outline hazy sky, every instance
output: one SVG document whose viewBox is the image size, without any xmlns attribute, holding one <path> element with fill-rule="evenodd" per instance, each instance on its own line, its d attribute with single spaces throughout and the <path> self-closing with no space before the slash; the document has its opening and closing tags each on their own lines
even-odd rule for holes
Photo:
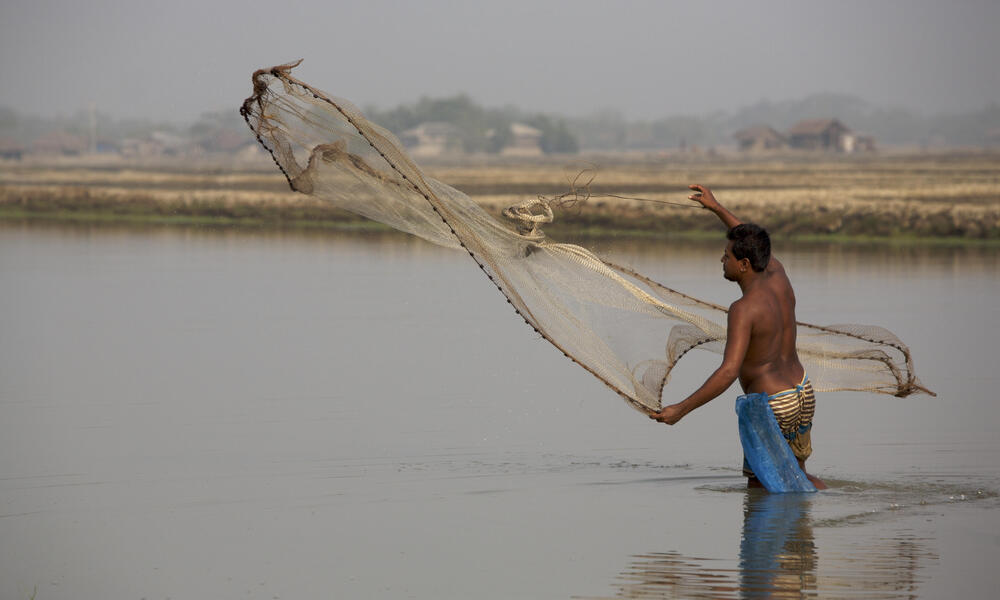
<svg viewBox="0 0 1000 600">
<path fill-rule="evenodd" d="M 878 105 L 898 105 L 926 113 L 967 111 L 1000 101 L 1000 3 L 994 0 L 655 2 L 508 0 L 487 2 L 419 1 L 221 1 L 3 0 L 0 4 L 0 103 L 26 113 L 71 115 L 94 100 L 100 111 L 116 116 L 189 121 L 207 110 L 235 109 L 250 92 L 250 74 L 255 69 L 304 58 L 295 75 L 319 88 L 362 105 L 373 103 L 383 108 L 429 96 L 439 97 L 465 91 L 487 107 L 513 104 L 525 109 L 579 115 L 603 108 L 617 108 L 631 119 L 726 110 L 763 100 L 786 100 L 826 91 L 854 94 Z"/>
</svg>

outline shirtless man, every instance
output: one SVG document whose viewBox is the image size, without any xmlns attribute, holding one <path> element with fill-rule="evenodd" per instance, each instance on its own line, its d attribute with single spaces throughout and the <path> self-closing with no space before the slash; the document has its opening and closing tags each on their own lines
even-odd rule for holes
<svg viewBox="0 0 1000 600">
<path fill-rule="evenodd" d="M 656 421 L 673 425 L 690 412 L 722 394 L 738 377 L 745 393 L 762 393 L 766 395 L 780 427 L 804 472 L 806 460 L 811 453 L 811 428 L 815 405 L 813 391 L 796 351 L 795 299 L 793 289 L 781 263 L 770 255 L 770 240 L 765 230 L 751 223 L 744 224 L 716 200 L 709 188 L 699 185 L 690 185 L 696 193 L 690 197 L 718 216 L 728 229 L 726 247 L 722 260 L 724 278 L 738 284 L 744 295 L 731 305 L 728 313 L 727 338 L 722 364 L 697 390 L 681 402 L 667 406 L 650 416 Z M 761 486 L 744 460 L 744 472 L 751 487 Z M 805 473 L 818 490 L 827 488 L 822 480 Z"/>
</svg>

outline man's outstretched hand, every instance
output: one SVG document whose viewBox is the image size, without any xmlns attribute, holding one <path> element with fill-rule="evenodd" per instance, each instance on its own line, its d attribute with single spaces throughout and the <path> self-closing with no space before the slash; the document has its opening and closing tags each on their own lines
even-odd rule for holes
<svg viewBox="0 0 1000 600">
<path fill-rule="evenodd" d="M 676 424 L 686 414 L 679 404 L 673 404 L 675 405 L 664 406 L 659 412 L 650 414 L 650 418 L 656 421 L 670 425 Z"/>
</svg>

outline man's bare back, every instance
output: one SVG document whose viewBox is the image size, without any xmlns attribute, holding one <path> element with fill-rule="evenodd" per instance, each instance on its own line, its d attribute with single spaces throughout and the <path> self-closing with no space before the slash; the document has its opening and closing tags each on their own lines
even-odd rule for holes
<svg viewBox="0 0 1000 600">
<path fill-rule="evenodd" d="M 764 393 L 770 395 L 792 388 L 802 380 L 804 371 L 796 353 L 795 298 L 790 282 L 780 262 L 772 257 L 758 283 L 752 288 L 744 291 L 743 297 L 734 303 L 748 314 L 752 323 L 749 344 L 739 371 L 739 380 L 744 391 L 748 393 Z"/>
</svg>

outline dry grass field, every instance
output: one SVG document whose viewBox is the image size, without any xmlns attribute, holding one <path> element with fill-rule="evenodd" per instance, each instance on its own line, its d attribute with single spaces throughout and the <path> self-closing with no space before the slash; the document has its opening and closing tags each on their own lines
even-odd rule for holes
<svg viewBox="0 0 1000 600">
<path fill-rule="evenodd" d="M 546 230 L 566 234 L 691 235 L 719 229 L 717 223 L 698 210 L 656 202 L 686 203 L 688 183 L 708 184 L 734 212 L 787 236 L 851 239 L 1000 241 L 1000 154 L 968 153 L 935 155 L 913 154 L 857 158 L 791 157 L 768 159 L 660 157 L 625 160 L 618 156 L 560 160 L 548 158 L 533 164 L 472 162 L 428 166 L 428 174 L 460 189 L 498 216 L 504 207 L 540 196 L 553 197 L 568 192 L 581 170 L 590 170 L 576 181 L 591 179 L 589 199 L 556 211 L 556 222 Z M 371 225 L 326 203 L 289 191 L 283 177 L 269 164 L 238 168 L 226 165 L 163 163 L 143 166 L 122 164 L 97 165 L 65 162 L 0 162 L 0 219 L 45 219 L 67 221 L 124 221 L 227 224 L 270 227 L 366 227 Z M 613 198 L 607 194 L 644 199 Z"/>
</svg>

